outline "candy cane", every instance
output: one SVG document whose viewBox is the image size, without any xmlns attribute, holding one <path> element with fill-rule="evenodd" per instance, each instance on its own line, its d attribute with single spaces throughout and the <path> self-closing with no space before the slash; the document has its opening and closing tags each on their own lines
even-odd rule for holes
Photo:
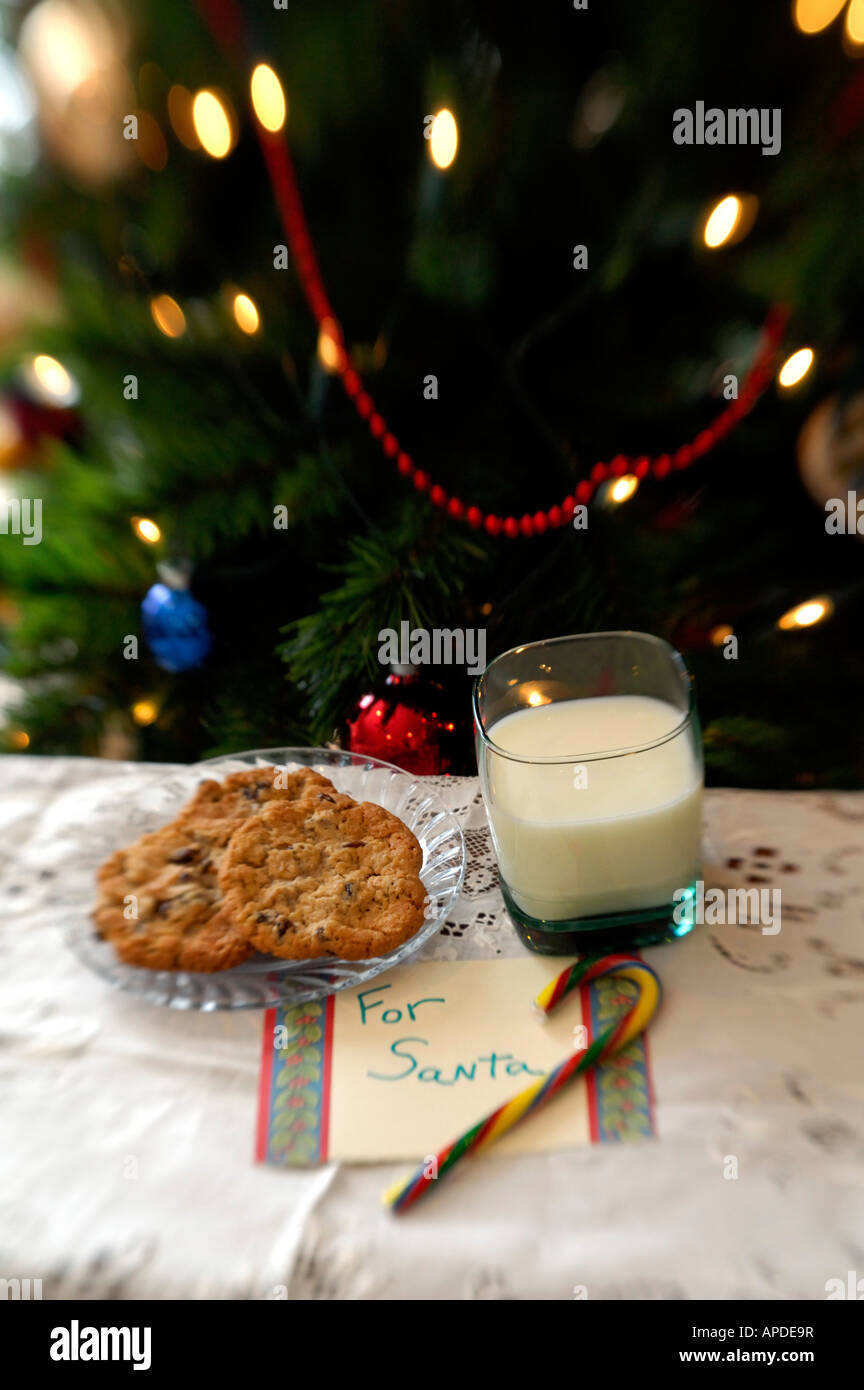
<svg viewBox="0 0 864 1390">
<path fill-rule="evenodd" d="M 544 1104 L 576 1076 L 583 1074 L 624 1047 L 644 1030 L 658 1007 L 661 995 L 660 981 L 654 971 L 641 960 L 625 955 L 611 955 L 598 958 L 585 958 L 565 968 L 540 994 L 533 1004 L 545 1018 L 573 989 L 604 976 L 615 976 L 631 980 L 639 986 L 639 993 L 628 1011 L 624 1014 L 586 1048 L 576 1052 L 552 1071 L 520 1092 L 427 1161 L 410 1176 L 394 1185 L 384 1196 L 384 1203 L 397 1213 L 404 1212 L 464 1157 L 487 1147 Z"/>
</svg>

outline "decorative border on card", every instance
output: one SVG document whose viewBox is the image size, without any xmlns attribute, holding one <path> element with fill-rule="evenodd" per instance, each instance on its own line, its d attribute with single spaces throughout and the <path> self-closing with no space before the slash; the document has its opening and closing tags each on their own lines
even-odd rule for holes
<svg viewBox="0 0 864 1390">
<path fill-rule="evenodd" d="M 647 1040 L 644 1034 L 586 1075 L 592 1143 L 626 1141 L 654 1136 L 656 1132 Z M 638 993 L 638 986 L 631 981 L 611 976 L 598 979 L 582 991 L 583 1020 L 591 1040 L 615 1021 Z"/>
<path fill-rule="evenodd" d="M 256 1152 L 256 1160 L 289 1166 L 324 1163 L 328 1156 L 334 996 L 322 1000 L 285 1008 L 281 1006 L 268 1009 L 264 1018 Z"/>
</svg>

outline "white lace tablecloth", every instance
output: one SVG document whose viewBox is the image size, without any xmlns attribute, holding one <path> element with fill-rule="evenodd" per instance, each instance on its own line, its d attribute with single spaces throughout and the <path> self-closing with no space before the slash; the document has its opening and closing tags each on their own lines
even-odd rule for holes
<svg viewBox="0 0 864 1390">
<path fill-rule="evenodd" d="M 347 1166 L 289 1172 L 252 1163 L 262 1024 L 259 1012 L 187 1014 L 136 1001 L 92 976 L 64 946 L 64 883 L 84 838 L 111 830 L 99 821 L 106 790 L 130 794 L 165 768 L 81 759 L 0 758 L 0 954 L 0 1277 L 42 1279 L 45 1298 L 570 1299 L 581 1285 L 589 1298 L 824 1298 L 826 1281 L 864 1275 L 864 794 L 708 792 L 706 883 L 779 885 L 783 891 L 783 930 L 773 937 L 751 927 L 698 928 L 687 940 L 645 953 L 663 980 L 666 999 L 651 1034 L 659 1139 L 522 1158 L 489 1157 L 465 1166 L 408 1217 L 397 1220 L 379 1207 L 379 1195 L 405 1165 Z M 521 949 L 502 909 L 476 780 L 435 781 L 467 830 L 470 872 L 458 910 L 426 952 L 439 958 L 517 954 Z"/>
</svg>

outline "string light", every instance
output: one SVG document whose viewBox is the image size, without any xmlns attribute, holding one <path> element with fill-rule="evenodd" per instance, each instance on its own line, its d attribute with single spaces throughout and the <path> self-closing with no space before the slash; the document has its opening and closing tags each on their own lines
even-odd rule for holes
<svg viewBox="0 0 864 1390">
<path fill-rule="evenodd" d="M 155 522 L 148 518 L 140 517 L 132 517 L 131 522 L 134 531 L 139 538 L 149 544 L 156 544 L 161 538 L 161 531 L 159 527 Z"/>
<path fill-rule="evenodd" d="M 809 627 L 832 616 L 834 609 L 833 601 L 827 597 L 820 597 L 805 602 L 796 606 L 783 615 L 778 621 L 777 627 L 785 631 Z"/>
<path fill-rule="evenodd" d="M 611 486 L 608 493 L 609 500 L 615 503 L 621 503 L 632 497 L 639 485 L 639 480 L 634 474 L 626 474 L 617 479 Z"/>
<path fill-rule="evenodd" d="M 155 722 L 158 717 L 159 711 L 155 701 L 144 699 L 146 700 L 137 701 L 131 708 L 132 719 L 140 726 L 145 727 Z"/>
<path fill-rule="evenodd" d="M 846 35 L 852 44 L 859 45 L 864 44 L 864 3 L 860 0 L 852 0 L 846 15 L 845 30 Z"/>
<path fill-rule="evenodd" d="M 738 397 L 728 402 L 716 417 L 689 442 L 683 443 L 671 453 L 629 459 L 620 454 L 611 464 L 599 462 L 561 503 L 519 518 L 486 513 L 434 484 L 428 474 L 416 465 L 384 418 L 344 346 L 342 329 L 332 310 L 317 262 L 291 160 L 271 157 L 275 146 L 262 142 L 280 215 L 305 296 L 319 327 L 318 346 L 319 361 L 332 362 L 354 407 L 400 475 L 454 520 L 508 539 L 540 535 L 570 523 L 577 505 L 589 503 L 601 484 L 611 477 L 631 471 L 638 477 L 665 478 L 675 470 L 686 469 L 713 450 L 753 408 L 771 380 L 773 365 L 789 314 L 783 306 L 771 307 L 764 322 L 761 345 L 748 371 Z M 283 367 L 288 374 L 294 367 L 283 353 Z M 450 112 L 455 142 L 458 146 L 458 128 Z"/>
<path fill-rule="evenodd" d="M 789 357 L 783 364 L 778 374 L 778 382 L 781 387 L 789 388 L 799 383 L 809 371 L 814 361 L 814 353 L 811 348 L 807 347 L 798 350 Z"/>
<path fill-rule="evenodd" d="M 58 360 L 46 354 L 38 354 L 28 359 L 23 366 L 23 374 L 29 393 L 43 404 L 57 408 L 66 408 L 75 404 L 80 396 L 80 388 L 77 382 Z"/>
<path fill-rule="evenodd" d="M 152 316 L 156 325 L 163 334 L 170 338 L 177 338 L 183 335 L 186 329 L 186 320 L 183 311 L 178 303 L 170 296 L 166 294 L 161 294 L 152 298 L 150 306 Z"/>
<path fill-rule="evenodd" d="M 262 126 L 271 133 L 275 133 L 282 129 L 285 122 L 287 106 L 282 86 L 275 72 L 267 64 L 259 64 L 253 71 L 250 85 L 252 105 L 256 116 Z"/>
<path fill-rule="evenodd" d="M 429 137 L 429 150 L 432 161 L 437 168 L 443 171 L 449 168 L 455 159 L 459 141 L 458 127 L 453 113 L 448 108 L 443 108 L 434 116 Z"/>
<path fill-rule="evenodd" d="M 728 195 L 718 202 L 707 217 L 703 234 L 704 242 L 707 247 L 714 249 L 729 241 L 740 221 L 742 206 L 741 200 L 736 195 Z"/>
<path fill-rule="evenodd" d="M 734 631 L 733 627 L 727 624 L 722 624 L 716 626 L 709 631 L 709 639 L 712 645 L 716 647 L 722 646 L 726 639 L 734 635 Z"/>
<path fill-rule="evenodd" d="M 176 135 L 183 145 L 192 150 L 200 150 L 200 142 L 197 136 L 192 112 L 193 100 L 191 92 L 179 83 L 170 88 L 167 98 L 167 107 L 169 120 Z"/>
<path fill-rule="evenodd" d="M 807 34 L 815 34 L 827 27 L 838 16 L 847 0 L 796 0 L 794 12 L 794 22 L 801 32 Z"/>
<path fill-rule="evenodd" d="M 233 144 L 231 122 L 226 107 L 221 99 L 211 90 L 203 89 L 196 94 L 192 107 L 192 118 L 196 134 L 201 145 L 207 154 L 216 159 L 224 158 L 229 152 Z"/>
<path fill-rule="evenodd" d="M 13 748 L 21 750 L 25 750 L 30 744 L 30 736 L 25 730 L 21 729 L 11 730 L 9 736 L 9 740 Z"/>
<path fill-rule="evenodd" d="M 257 307 L 252 299 L 244 293 L 236 293 L 233 302 L 233 311 L 235 319 L 240 329 L 248 335 L 253 335 L 257 332 L 260 325 L 260 317 Z"/>
<path fill-rule="evenodd" d="M 323 368 L 329 373 L 340 371 L 343 364 L 344 352 L 340 344 L 338 326 L 332 318 L 325 318 L 322 322 L 319 332 L 317 350 L 318 359 Z"/>
</svg>

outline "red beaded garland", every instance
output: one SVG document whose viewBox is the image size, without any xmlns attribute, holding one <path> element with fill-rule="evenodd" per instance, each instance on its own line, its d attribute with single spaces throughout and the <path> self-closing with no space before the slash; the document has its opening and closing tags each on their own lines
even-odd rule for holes
<svg viewBox="0 0 864 1390">
<path fill-rule="evenodd" d="M 779 305 L 770 308 L 763 328 L 764 344 L 753 363 L 739 395 L 690 443 L 656 457 L 616 455 L 610 463 L 596 462 L 589 477 L 576 484 L 575 493 L 547 510 L 503 519 L 452 497 L 423 470 L 418 469 L 389 428 L 385 417 L 379 412 L 344 347 L 344 332 L 330 305 L 317 262 L 286 138 L 269 132 L 257 123 L 257 132 L 283 224 L 306 299 L 320 329 L 324 329 L 337 346 L 335 370 L 361 418 L 366 420 L 372 436 L 380 441 L 386 457 L 395 459 L 398 472 L 413 481 L 414 487 L 455 520 L 464 521 L 475 529 L 483 526 L 489 535 L 505 534 L 509 539 L 540 534 L 568 523 L 577 504 L 588 504 L 597 488 L 605 479 L 633 472 L 637 478 L 665 478 L 671 470 L 685 469 L 709 452 L 751 410 L 772 379 L 772 363 L 785 329 L 789 310 Z"/>
</svg>

